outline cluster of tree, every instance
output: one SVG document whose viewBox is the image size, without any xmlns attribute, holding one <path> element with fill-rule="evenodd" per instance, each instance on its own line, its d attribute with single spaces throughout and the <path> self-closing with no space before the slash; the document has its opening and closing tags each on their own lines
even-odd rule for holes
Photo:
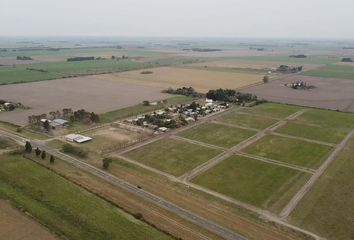
<svg viewBox="0 0 354 240">
<path fill-rule="evenodd" d="M 45 160 L 47 156 L 47 154 L 45 150 L 41 150 L 37 147 L 34 151 L 34 152 L 36 156 L 42 158 L 40 159 Z M 26 153 L 31 154 L 33 150 L 32 147 L 31 143 L 27 141 L 25 145 L 25 151 Z M 55 160 L 55 157 L 52 155 L 50 155 L 49 162 L 52 164 L 54 164 Z"/>
<path fill-rule="evenodd" d="M 301 54 L 297 54 L 299 55 L 289 55 L 290 58 L 307 58 L 307 55 Z"/>
<path fill-rule="evenodd" d="M 188 48 L 182 50 L 184 51 L 188 51 L 203 52 L 209 52 L 222 51 L 221 49 L 207 48 L 194 48 L 186 49 Z"/>
<path fill-rule="evenodd" d="M 83 109 L 75 111 L 74 111 L 70 108 L 66 108 L 61 111 L 63 112 L 57 111 L 53 111 L 49 113 L 49 117 L 47 114 L 33 115 L 29 116 L 28 119 L 29 124 L 33 126 L 38 126 L 42 125 L 41 119 L 49 119 L 51 120 L 61 118 L 71 122 L 78 121 L 88 123 L 98 123 L 100 120 L 99 115 L 93 112 L 87 112 L 87 111 Z"/>
<path fill-rule="evenodd" d="M 48 72 L 48 70 L 40 69 L 32 68 L 28 68 L 27 66 L 26 70 L 33 71 L 41 72 L 46 73 Z"/>
<path fill-rule="evenodd" d="M 0 49 L 0 52 L 7 52 L 7 49 Z"/>
<path fill-rule="evenodd" d="M 237 103 L 244 103 L 253 101 L 257 101 L 257 96 L 252 94 L 239 92 L 232 89 L 220 89 L 222 88 L 215 90 L 209 90 L 206 96 L 209 99 L 211 99 L 215 101 L 219 101 Z"/>
<path fill-rule="evenodd" d="M 282 73 L 294 73 L 301 72 L 303 68 L 303 66 L 293 67 L 285 65 L 282 65 L 278 67 L 276 71 Z"/>
<path fill-rule="evenodd" d="M 87 157 L 88 153 L 87 151 L 79 147 L 74 146 L 70 144 L 64 144 L 62 147 L 62 151 L 65 153 L 71 154 L 76 156 L 80 158 L 84 158 Z"/>
<path fill-rule="evenodd" d="M 345 62 L 353 62 L 353 59 L 351 58 L 345 57 L 347 58 L 342 58 L 342 60 L 340 61 Z"/>
<path fill-rule="evenodd" d="M 78 61 L 82 61 L 95 60 L 95 57 L 91 56 L 89 57 L 77 57 L 67 58 L 68 63 L 69 62 Z"/>
<path fill-rule="evenodd" d="M 165 90 L 161 92 L 172 94 L 182 95 L 186 96 L 197 97 L 202 97 L 204 94 L 196 92 L 194 88 L 190 87 L 181 87 L 183 88 L 172 89 L 174 88 L 169 88 L 166 90 Z"/>
<path fill-rule="evenodd" d="M 248 49 L 252 50 L 263 51 L 266 49 L 264 48 L 260 48 L 251 47 Z"/>
<path fill-rule="evenodd" d="M 143 123 L 146 122 L 150 124 L 155 125 L 159 127 L 173 128 L 177 128 L 177 122 L 173 119 L 167 119 L 166 116 L 162 115 L 157 115 L 156 113 L 152 115 L 150 114 L 148 114 L 144 116 L 144 119 L 140 119 L 137 123 L 138 126 L 143 126 Z"/>
<path fill-rule="evenodd" d="M 111 57 L 112 60 L 122 60 L 129 59 L 129 57 L 124 55 L 122 57 L 112 56 Z"/>
<path fill-rule="evenodd" d="M 16 59 L 19 60 L 33 60 L 31 57 L 27 56 L 17 56 Z"/>
</svg>

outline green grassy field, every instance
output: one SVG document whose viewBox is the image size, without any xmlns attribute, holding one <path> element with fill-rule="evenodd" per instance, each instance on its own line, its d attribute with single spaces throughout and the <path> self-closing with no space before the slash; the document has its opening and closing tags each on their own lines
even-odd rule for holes
<svg viewBox="0 0 354 240">
<path fill-rule="evenodd" d="M 37 81 L 49 80 L 83 74 L 92 74 L 106 72 L 111 72 L 124 71 L 149 67 L 153 66 L 149 63 L 138 62 L 127 60 L 116 61 L 112 60 L 94 60 L 90 61 L 66 62 L 37 63 L 37 64 L 22 65 L 18 65 L 15 67 L 4 66 L 0 67 L 0 84 L 8 84 Z M 46 71 L 47 72 L 33 71 L 29 70 L 26 68 L 39 69 Z"/>
<path fill-rule="evenodd" d="M 176 96 L 165 100 L 168 101 L 164 104 L 152 105 L 148 106 L 144 106 L 141 104 L 136 105 L 131 107 L 124 108 L 114 111 L 109 112 L 102 114 L 100 114 L 100 122 L 103 123 L 107 123 L 120 120 L 131 117 L 150 112 L 155 111 L 170 105 L 176 105 L 188 103 L 193 101 L 193 98 L 184 96 Z"/>
<path fill-rule="evenodd" d="M 260 115 L 263 117 L 266 117 L 280 119 L 284 118 L 302 109 L 302 107 L 297 106 L 293 105 L 289 105 L 273 103 L 266 103 L 254 107 L 241 109 L 241 112 Z"/>
<path fill-rule="evenodd" d="M 303 182 L 308 178 L 308 174 L 294 170 L 239 156 L 234 156 L 227 159 L 218 165 L 192 180 L 195 183 L 213 190 L 259 207 L 268 208 L 270 204 L 272 204 L 292 189 L 292 186 L 297 182 Z"/>
<path fill-rule="evenodd" d="M 218 146 L 223 147 L 229 148 L 234 146 L 250 137 L 257 133 L 254 131 L 246 130 L 234 127 L 225 126 L 220 124 L 212 123 L 205 123 L 181 133 L 180 135 L 186 138 Z"/>
<path fill-rule="evenodd" d="M 291 58 L 288 56 L 248 56 L 246 57 L 238 57 L 235 59 L 250 60 L 255 61 L 255 62 L 259 61 L 263 61 L 278 62 L 284 64 L 328 64 L 340 62 L 341 59 L 338 57 L 318 56 L 309 56 L 306 58 Z"/>
<path fill-rule="evenodd" d="M 150 144 L 138 149 L 132 151 L 126 154 L 126 156 L 132 159 L 157 169 L 176 176 L 179 176 L 192 169 L 209 160 L 221 152 L 217 150 L 209 148 L 188 143 L 183 141 L 170 139 L 166 140 L 161 140 Z"/>
<path fill-rule="evenodd" d="M 306 194 L 293 213 L 290 217 L 291 222 L 299 226 L 315 233 L 327 239 L 331 239 L 352 240 L 354 236 L 354 207 L 354 183 L 353 179 L 354 165 L 353 157 L 354 153 L 354 139 L 351 139 L 350 141 L 344 149 L 338 156 L 325 173 L 317 182 L 308 194 Z"/>
<path fill-rule="evenodd" d="M 321 127 L 317 126 L 312 126 L 300 124 L 294 122 L 290 122 L 285 125 L 277 130 L 277 132 L 294 136 L 306 138 L 331 143 L 339 143 L 345 137 L 348 132 L 346 129 L 326 128 Z"/>
<path fill-rule="evenodd" d="M 276 123 L 278 121 L 276 120 L 271 118 L 256 116 L 246 114 L 242 114 L 238 113 L 238 109 L 232 109 L 230 112 L 217 119 L 217 120 L 225 123 L 238 125 L 240 126 L 258 129 L 264 129 Z"/>
<path fill-rule="evenodd" d="M 305 167 L 315 168 L 319 167 L 322 162 L 330 152 L 332 148 L 328 146 L 319 144 L 306 142 L 299 140 L 287 138 L 271 135 L 267 135 L 253 144 L 249 146 L 242 150 L 243 152 L 260 156 L 280 161 Z"/>
<path fill-rule="evenodd" d="M 0 196 L 11 200 L 19 207 L 27 211 L 33 216 L 57 234 L 62 235 L 74 240 L 91 239 L 117 239 L 121 240 L 142 239 L 171 239 L 171 238 L 129 215 L 116 207 L 48 170 L 18 155 L 7 156 L 1 158 L 0 179 Z"/>
<path fill-rule="evenodd" d="M 354 80 L 354 66 L 340 65 L 327 65 L 327 66 L 312 70 L 304 72 L 303 75 L 308 76 L 319 77 L 330 78 L 345 79 Z"/>
</svg>

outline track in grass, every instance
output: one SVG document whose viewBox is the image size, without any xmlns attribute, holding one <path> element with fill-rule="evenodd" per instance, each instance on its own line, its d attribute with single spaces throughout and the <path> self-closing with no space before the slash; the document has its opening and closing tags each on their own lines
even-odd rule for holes
<svg viewBox="0 0 354 240">
<path fill-rule="evenodd" d="M 203 174 L 193 179 L 192 182 L 234 198 L 254 205 L 259 207 L 263 207 L 267 208 L 274 204 L 276 204 L 278 200 L 284 198 L 288 191 L 293 192 L 293 186 L 296 185 L 296 190 L 301 186 L 294 184 L 300 182 L 303 183 L 310 175 L 296 170 L 295 170 L 279 166 L 240 156 L 234 156 L 225 160 L 221 163 Z M 282 205 L 287 203 L 283 201 Z"/>
<path fill-rule="evenodd" d="M 147 145 L 127 153 L 125 156 L 159 170 L 177 176 L 179 176 L 218 155 L 221 151 L 197 145 L 182 141 L 171 139 L 165 139 Z"/>
</svg>

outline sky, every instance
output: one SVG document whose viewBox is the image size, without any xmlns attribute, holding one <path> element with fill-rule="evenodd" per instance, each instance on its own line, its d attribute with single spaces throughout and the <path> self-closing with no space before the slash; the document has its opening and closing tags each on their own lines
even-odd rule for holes
<svg viewBox="0 0 354 240">
<path fill-rule="evenodd" d="M 233 37 L 268 38 L 332 38 L 336 39 L 345 38 L 354 39 L 354 0 L 348 0 L 98 0 L 0 0 L 0 36 L 116 36 L 135 37 L 139 36 L 152 37 Z"/>
</svg>

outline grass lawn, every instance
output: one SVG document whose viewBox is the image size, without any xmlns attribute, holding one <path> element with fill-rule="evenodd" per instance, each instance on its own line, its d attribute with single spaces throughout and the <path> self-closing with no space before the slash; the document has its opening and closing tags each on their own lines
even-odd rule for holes
<svg viewBox="0 0 354 240">
<path fill-rule="evenodd" d="M 326 128 L 321 127 L 317 126 L 311 126 L 307 125 L 299 124 L 295 122 L 290 122 L 285 125 L 277 130 L 277 132 L 294 136 L 300 137 L 317 140 L 330 143 L 338 143 L 342 140 L 343 140 L 346 135 L 348 131 L 344 129 Z"/>
<path fill-rule="evenodd" d="M 316 125 L 323 128 L 344 129 L 348 130 L 349 132 L 353 127 L 354 129 L 354 114 L 350 113 L 346 113 L 327 110 L 314 109 L 310 109 L 300 116 L 295 120 L 297 123 L 313 125 Z"/>
<path fill-rule="evenodd" d="M 170 105 L 177 105 L 186 103 L 194 101 L 193 100 L 193 98 L 184 96 L 177 96 L 167 99 L 167 100 L 166 104 L 160 104 L 156 105 L 144 106 L 141 104 L 125 108 L 120 109 L 118 110 L 100 114 L 100 122 L 103 123 L 107 123 L 120 120 L 134 116 L 158 110 Z"/>
<path fill-rule="evenodd" d="M 234 146 L 250 137 L 257 133 L 254 131 L 246 130 L 234 127 L 225 126 L 220 124 L 212 123 L 205 123 L 184 132 L 180 135 L 189 139 L 198 141 L 218 146 L 223 147 L 229 148 Z"/>
<path fill-rule="evenodd" d="M 284 118 L 302 109 L 302 107 L 297 106 L 293 105 L 289 105 L 273 103 L 266 103 L 254 107 L 241 109 L 241 112 L 250 113 L 264 116 L 265 117 L 269 117 L 273 118 L 280 119 Z"/>
<path fill-rule="evenodd" d="M 327 239 L 331 239 L 352 240 L 354 237 L 354 190 L 354 183 L 353 179 L 354 165 L 353 157 L 354 153 L 354 139 L 351 139 L 350 141 L 344 149 L 330 166 L 324 174 L 316 183 L 309 193 L 307 193 L 290 217 L 291 222 L 317 234 Z"/>
<path fill-rule="evenodd" d="M 344 65 L 326 65 L 324 67 L 304 72 L 303 75 L 317 77 L 331 78 L 344 79 L 354 80 L 354 66 Z"/>
<path fill-rule="evenodd" d="M 238 113 L 237 110 L 231 110 L 230 112 L 217 119 L 217 120 L 225 123 L 237 125 L 245 127 L 253 128 L 258 129 L 264 129 L 276 123 L 278 121 L 277 120 L 270 118 L 251 115 Z"/>
<path fill-rule="evenodd" d="M 19 155 L 6 155 L 6 158 L 1 158 L 0 179 L 0 196 L 11 200 L 19 207 L 27 211 L 33 216 L 50 229 L 60 235 L 64 235 L 69 239 L 77 240 L 88 239 L 86 240 L 111 239 L 127 240 L 134 239 L 169 239 L 171 238 L 140 221 L 111 204 L 92 194 L 65 179 Z"/>
<path fill-rule="evenodd" d="M 126 154 L 126 156 L 132 159 L 157 169 L 176 176 L 180 176 L 186 172 L 191 170 L 203 163 L 209 160 L 220 153 L 220 151 L 213 149 L 188 143 L 183 141 L 168 139 L 169 140 L 164 139 L 150 144 L 138 149 L 132 151 Z"/>
<path fill-rule="evenodd" d="M 195 183 L 213 190 L 259 207 L 267 208 L 271 204 L 291 190 L 295 182 L 303 182 L 308 178 L 308 174 L 291 169 L 278 166 L 239 156 L 234 156 L 227 159 L 218 165 L 192 180 Z"/>
<path fill-rule="evenodd" d="M 323 160 L 327 157 L 332 148 L 328 146 L 319 144 L 306 142 L 299 140 L 282 137 L 271 135 L 267 135 L 253 144 L 249 146 L 242 150 L 244 152 L 280 161 L 305 167 L 314 168 L 318 168 L 321 164 Z"/>
</svg>

